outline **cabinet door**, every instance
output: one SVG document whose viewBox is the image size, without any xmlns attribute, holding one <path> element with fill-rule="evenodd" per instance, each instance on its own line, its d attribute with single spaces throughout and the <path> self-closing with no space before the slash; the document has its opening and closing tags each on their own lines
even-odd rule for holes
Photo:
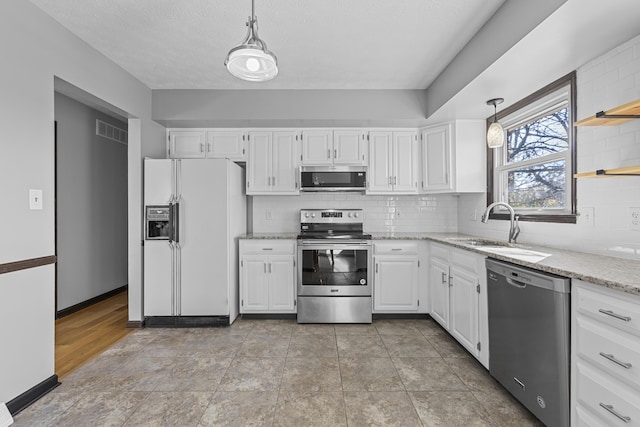
<svg viewBox="0 0 640 427">
<path fill-rule="evenodd" d="M 280 194 L 298 194 L 298 188 L 297 165 L 296 137 L 298 134 L 294 131 L 284 131 L 280 132 L 273 132 L 272 149 L 272 166 L 271 191 Z"/>
<path fill-rule="evenodd" d="M 438 260 L 432 259 L 430 265 L 430 290 L 431 316 L 446 329 L 449 330 L 449 266 Z"/>
<path fill-rule="evenodd" d="M 418 261 L 417 256 L 376 256 L 375 263 L 375 279 L 373 287 L 374 291 L 374 309 L 380 311 L 408 311 L 415 312 L 418 308 Z"/>
<path fill-rule="evenodd" d="M 330 130 L 310 130 L 302 132 L 302 156 L 301 165 L 329 165 L 333 163 L 334 152 L 333 151 L 333 132 Z"/>
<path fill-rule="evenodd" d="M 392 192 L 391 177 L 392 135 L 391 132 L 376 131 L 369 133 L 369 165 L 368 176 L 369 185 L 367 191 L 369 193 L 388 193 Z"/>
<path fill-rule="evenodd" d="M 204 131 L 171 131 L 169 134 L 169 157 L 174 158 L 205 158 L 205 135 Z"/>
<path fill-rule="evenodd" d="M 422 189 L 427 191 L 432 190 L 448 190 L 452 189 L 451 178 L 451 125 L 443 125 L 423 130 L 421 136 L 423 164 Z"/>
<path fill-rule="evenodd" d="M 207 157 L 212 158 L 225 158 L 233 160 L 245 160 L 246 147 L 245 145 L 246 135 L 244 131 L 240 130 L 233 130 L 229 131 L 208 131 L 206 135 L 207 143 Z"/>
<path fill-rule="evenodd" d="M 255 256 L 247 255 L 242 257 L 241 262 L 240 287 L 241 293 L 241 301 L 240 312 L 242 313 L 255 311 L 264 312 L 268 310 L 269 288 L 269 276 L 267 270 L 268 258 L 263 256 Z"/>
<path fill-rule="evenodd" d="M 247 163 L 246 186 L 246 192 L 248 195 L 257 194 L 263 194 L 271 191 L 271 144 L 272 136 L 271 132 L 251 132 L 249 135 L 249 154 Z"/>
<path fill-rule="evenodd" d="M 417 176 L 417 134 L 414 132 L 394 132 L 393 137 L 394 141 L 393 146 L 393 168 L 392 166 L 393 176 L 392 181 L 394 192 L 407 194 L 418 193 Z"/>
<path fill-rule="evenodd" d="M 269 277 L 269 310 L 273 312 L 290 312 L 294 311 L 295 287 L 294 281 L 295 273 L 293 256 L 270 256 L 267 269 Z"/>
<path fill-rule="evenodd" d="M 364 133 L 359 130 L 338 130 L 334 132 L 334 164 L 339 165 L 366 165 L 366 159 Z"/>
<path fill-rule="evenodd" d="M 477 355 L 478 329 L 478 295 L 477 290 L 478 282 L 478 278 L 463 271 L 455 267 L 451 267 L 451 278 L 452 284 L 450 292 L 451 304 L 450 311 L 450 330 L 453 336 L 465 347 L 473 354 Z"/>
</svg>

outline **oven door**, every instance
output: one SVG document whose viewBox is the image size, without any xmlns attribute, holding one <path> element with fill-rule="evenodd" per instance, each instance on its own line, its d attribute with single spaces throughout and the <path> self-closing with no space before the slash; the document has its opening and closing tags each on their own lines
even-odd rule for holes
<svg viewBox="0 0 640 427">
<path fill-rule="evenodd" d="M 298 296 L 371 296 L 371 286 L 372 282 L 371 271 L 371 244 L 367 241 L 340 242 L 321 240 L 303 241 L 298 241 L 298 282 L 297 286 Z"/>
</svg>

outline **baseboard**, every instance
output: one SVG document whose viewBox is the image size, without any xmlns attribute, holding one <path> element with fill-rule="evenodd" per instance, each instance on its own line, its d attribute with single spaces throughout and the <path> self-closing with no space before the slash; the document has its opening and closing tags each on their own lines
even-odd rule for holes
<svg viewBox="0 0 640 427">
<path fill-rule="evenodd" d="M 144 327 L 144 321 L 128 321 L 126 325 L 126 328 L 129 329 L 139 329 Z"/>
<path fill-rule="evenodd" d="M 297 320 L 297 314 L 283 313 L 245 313 L 241 314 L 239 318 L 243 319 L 266 320 Z"/>
<path fill-rule="evenodd" d="M 229 326 L 229 316 L 150 316 L 145 318 L 144 323 L 145 327 L 150 328 L 179 328 L 202 327 L 222 327 Z"/>
<path fill-rule="evenodd" d="M 56 316 L 56 320 L 74 313 L 90 306 L 104 300 L 116 295 L 127 290 L 128 284 L 123 286 L 115 289 L 85 301 L 64 309 L 57 311 Z"/>
<path fill-rule="evenodd" d="M 425 313 L 373 313 L 372 316 L 373 320 L 397 319 L 431 319 L 430 315 Z"/>
<path fill-rule="evenodd" d="M 48 393 L 57 387 L 61 384 L 58 380 L 58 376 L 54 374 L 50 377 L 13 399 L 6 403 L 9 412 L 14 416 Z"/>
</svg>

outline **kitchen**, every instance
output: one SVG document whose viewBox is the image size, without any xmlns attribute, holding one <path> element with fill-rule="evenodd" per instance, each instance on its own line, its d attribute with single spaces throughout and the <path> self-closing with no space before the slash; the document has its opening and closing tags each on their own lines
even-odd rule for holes
<svg viewBox="0 0 640 427">
<path fill-rule="evenodd" d="M 579 180 L 579 207 L 592 208 L 593 215 L 579 217 L 578 221 L 586 218 L 586 223 L 573 226 L 564 225 L 521 222 L 520 241 L 531 245 L 554 246 L 600 253 L 614 253 L 624 258 L 634 259 L 633 244 L 637 244 L 637 236 L 627 227 L 622 228 L 620 224 L 629 224 L 620 212 L 628 212 L 637 202 L 637 186 L 633 177 L 595 181 Z M 370 232 L 387 231 L 385 221 L 397 226 L 396 231 L 413 231 L 419 227 L 420 232 L 443 231 L 457 232 L 501 240 L 506 240 L 508 225 L 506 221 L 491 221 L 487 224 L 482 224 L 479 219 L 486 206 L 486 196 L 479 194 L 468 195 L 390 196 L 391 200 L 383 196 L 335 195 L 336 207 L 351 208 L 349 204 L 355 200 L 362 203 L 363 209 L 372 211 L 376 216 L 371 219 L 368 215 L 364 230 Z M 580 67 L 590 62 L 582 71 L 588 80 L 593 78 L 593 83 L 585 83 L 584 87 L 578 86 L 578 118 L 584 118 L 604 109 L 608 109 L 638 98 L 637 94 L 628 98 L 623 98 L 635 89 L 630 89 L 628 79 L 622 79 L 622 83 L 611 82 L 612 88 L 605 89 L 606 81 L 597 80 L 598 69 L 606 68 L 602 61 L 589 62 L 616 49 L 632 38 L 635 33 L 627 33 L 613 44 L 591 51 L 574 67 L 578 69 L 578 80 L 580 85 Z M 637 159 L 637 151 L 633 154 L 637 141 L 626 141 L 634 131 L 623 132 L 634 123 L 616 127 L 608 127 L 578 130 L 579 158 L 579 172 L 604 168 L 623 167 L 622 161 Z M 253 210 L 254 232 L 272 231 L 297 233 L 297 212 L 303 208 L 323 208 L 312 204 L 315 198 L 306 196 L 296 196 L 301 203 L 294 207 L 291 196 L 255 196 Z M 351 106 L 357 105 L 362 114 L 378 120 L 381 126 L 388 128 L 397 127 L 400 120 L 408 120 L 422 109 L 407 111 L 407 105 L 417 105 L 411 94 L 390 94 L 386 97 L 379 94 L 364 94 L 369 98 L 357 101 L 352 99 Z M 131 127 L 140 118 L 138 132 L 143 134 L 145 156 L 162 157 L 165 148 L 164 143 L 160 145 L 155 141 L 164 141 L 166 137 L 165 129 L 161 126 L 156 127 L 149 124 L 151 113 L 145 113 L 147 107 L 140 102 L 129 101 L 126 95 L 121 94 L 124 89 L 117 89 L 115 94 L 108 94 L 108 89 L 98 84 L 94 92 L 117 105 L 123 106 L 135 111 L 138 118 L 130 121 L 130 133 L 135 136 L 136 129 Z M 474 100 L 482 112 L 476 118 L 485 119 L 494 111 L 484 103 L 492 95 L 504 96 L 511 104 L 564 74 L 549 70 L 549 76 L 540 75 L 532 78 L 531 84 L 513 94 L 507 94 L 509 88 L 503 84 L 498 86 L 500 92 Z M 37 250 L 30 250 L 22 246 L 15 248 L 4 258 L 8 260 L 33 258 L 51 253 L 50 246 L 52 232 L 47 218 L 33 220 L 31 229 L 40 232 L 44 240 L 35 242 Z M 36 352 L 41 355 L 31 374 L 18 376 L 15 390 L 24 391 L 53 373 L 50 363 L 50 350 L 45 348 Z M 168 122 L 183 120 L 178 113 L 184 104 L 180 105 L 182 94 L 174 94 L 176 112 L 162 111 L 172 107 L 160 98 L 170 95 L 159 91 L 154 94 L 154 115 L 157 120 L 167 120 L 167 127 L 178 127 Z M 59 74 L 86 88 L 94 88 L 93 83 L 85 82 L 88 78 L 70 67 L 57 65 L 53 67 L 45 67 L 45 71 Z M 214 101 L 195 114 L 192 119 L 201 120 L 213 111 L 227 121 L 226 127 L 246 127 L 243 122 L 234 122 L 231 113 L 223 113 Z M 138 236 L 142 236 L 140 220 L 142 212 L 134 212 L 130 218 L 130 226 L 137 245 L 131 246 L 130 257 L 136 258 L 135 253 L 140 253 Z M 49 291 L 43 290 L 34 292 L 45 296 L 42 301 L 27 309 L 27 313 L 34 313 L 37 318 L 42 318 L 41 312 L 47 313 Z M 130 320 L 142 320 L 141 296 L 134 293 L 130 302 Z M 311 123 L 313 127 L 335 127 L 330 122 L 331 115 L 316 106 L 318 120 Z M 393 113 L 376 110 L 368 104 L 377 96 L 397 110 Z M 633 60 L 628 48 L 622 50 L 623 55 L 612 60 L 623 68 L 632 67 Z M 48 126 L 44 125 L 34 128 L 30 133 L 34 140 L 45 141 L 49 139 Z M 49 168 L 46 156 L 36 157 L 36 163 L 42 171 L 35 174 L 45 180 Z M 286 113 L 298 120 L 304 120 L 309 112 L 304 110 L 305 104 Z M 323 97 L 330 97 L 332 108 L 339 108 L 340 101 L 346 99 L 338 93 L 329 92 Z M 50 103 L 44 102 L 37 112 L 42 123 L 47 122 Z M 349 107 L 338 113 L 353 122 L 359 117 Z M 130 197 L 139 197 L 138 202 L 131 205 L 141 205 L 140 190 L 134 183 L 130 190 Z M 390 209 L 399 207 L 400 215 L 390 219 L 381 217 Z M 39 75 L 41 67 L 31 67 L 29 72 L 37 76 L 34 80 L 40 82 L 46 81 Z M 65 33 L 60 35 L 60 39 L 76 47 L 78 42 L 70 40 L 71 36 Z M 286 94 L 274 94 L 278 105 L 286 105 Z M 247 109 L 247 117 L 259 118 L 263 113 Z M 14 123 L 22 123 L 26 115 L 18 116 L 13 113 L 7 115 L 15 119 Z M 448 121 L 446 117 L 438 117 L 441 113 L 436 113 L 433 119 L 435 124 Z M 50 28 L 52 24 L 42 18 L 35 18 L 43 27 Z M 22 241 L 21 227 L 15 228 L 15 241 Z M 131 165 L 132 174 L 141 174 L 141 165 Z M 7 28 L 20 34 L 24 33 L 7 21 Z M 39 328 L 35 328 L 35 335 L 43 336 L 46 344 L 48 332 L 40 333 Z M 612 101 L 602 100 L 606 90 L 611 92 Z M 416 201 L 425 205 L 419 213 L 415 205 Z M 239 94 L 241 104 L 243 96 L 249 98 L 259 95 Z M 309 99 L 318 100 L 320 95 L 311 93 Z M 18 293 L 14 299 L 21 302 L 25 297 Z M 141 265 L 139 261 L 129 263 L 131 268 Z M 47 197 L 47 185 L 42 185 L 45 189 L 45 203 L 49 203 Z M 3 336 L 14 337 L 12 332 L 3 332 Z M 591 87 L 595 94 L 588 96 L 579 93 L 587 94 Z M 141 99 L 147 99 L 150 104 L 150 98 L 141 92 Z M 614 146 L 617 137 L 623 143 L 618 146 Z M 398 119 L 384 122 L 385 116 Z M 603 139 L 610 142 L 603 148 L 601 143 Z M 50 87 L 51 83 L 42 83 L 41 87 Z M 38 92 L 27 88 L 24 93 Z M 496 68 L 504 69 L 505 65 L 497 64 Z M 48 283 L 48 279 L 42 277 L 42 284 Z M 32 14 L 30 10 L 24 11 L 20 5 L 21 12 Z M 16 105 L 24 105 L 24 101 L 16 101 Z M 295 127 L 307 127 L 298 122 Z M 266 219 L 271 208 L 271 220 Z M 120 101 L 119 96 L 125 97 L 126 101 Z M 14 3 L 9 8 L 19 8 Z M 411 220 L 419 221 L 418 227 Z M 22 136 L 17 136 L 17 140 L 24 140 Z M 599 160 L 609 163 L 600 165 Z M 45 324 L 52 321 L 42 319 Z M 620 194 L 630 194 L 629 198 Z M 8 398 L 18 393 L 12 392 Z M 25 177 L 28 183 L 32 178 Z M 624 17 L 615 17 L 618 21 Z M 118 76 L 119 71 L 112 70 Z M 33 95 L 39 98 L 45 95 Z M 130 280 L 130 286 L 136 282 Z M 53 33 L 60 33 L 56 28 Z M 613 58 L 615 53 L 608 53 Z M 586 39 L 592 35 L 585 34 Z M 18 173 L 17 178 L 24 176 Z M 21 200 L 18 194 L 16 201 Z M 20 87 L 28 87 L 26 83 Z M 37 349 L 41 347 L 34 343 Z M 523 43 L 530 41 L 526 38 Z"/>
</svg>

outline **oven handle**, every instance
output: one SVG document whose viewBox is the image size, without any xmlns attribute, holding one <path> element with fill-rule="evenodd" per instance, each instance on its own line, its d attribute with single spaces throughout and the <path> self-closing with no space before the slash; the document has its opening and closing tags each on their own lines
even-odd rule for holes
<svg viewBox="0 0 640 427">
<path fill-rule="evenodd" d="M 372 243 L 366 240 L 360 241 L 348 240 L 339 241 L 339 239 L 328 239 L 331 241 L 324 241 L 319 239 L 317 240 L 297 240 L 298 245 L 305 246 L 314 246 L 320 248 L 334 248 L 337 246 L 367 246 L 371 247 Z"/>
</svg>

